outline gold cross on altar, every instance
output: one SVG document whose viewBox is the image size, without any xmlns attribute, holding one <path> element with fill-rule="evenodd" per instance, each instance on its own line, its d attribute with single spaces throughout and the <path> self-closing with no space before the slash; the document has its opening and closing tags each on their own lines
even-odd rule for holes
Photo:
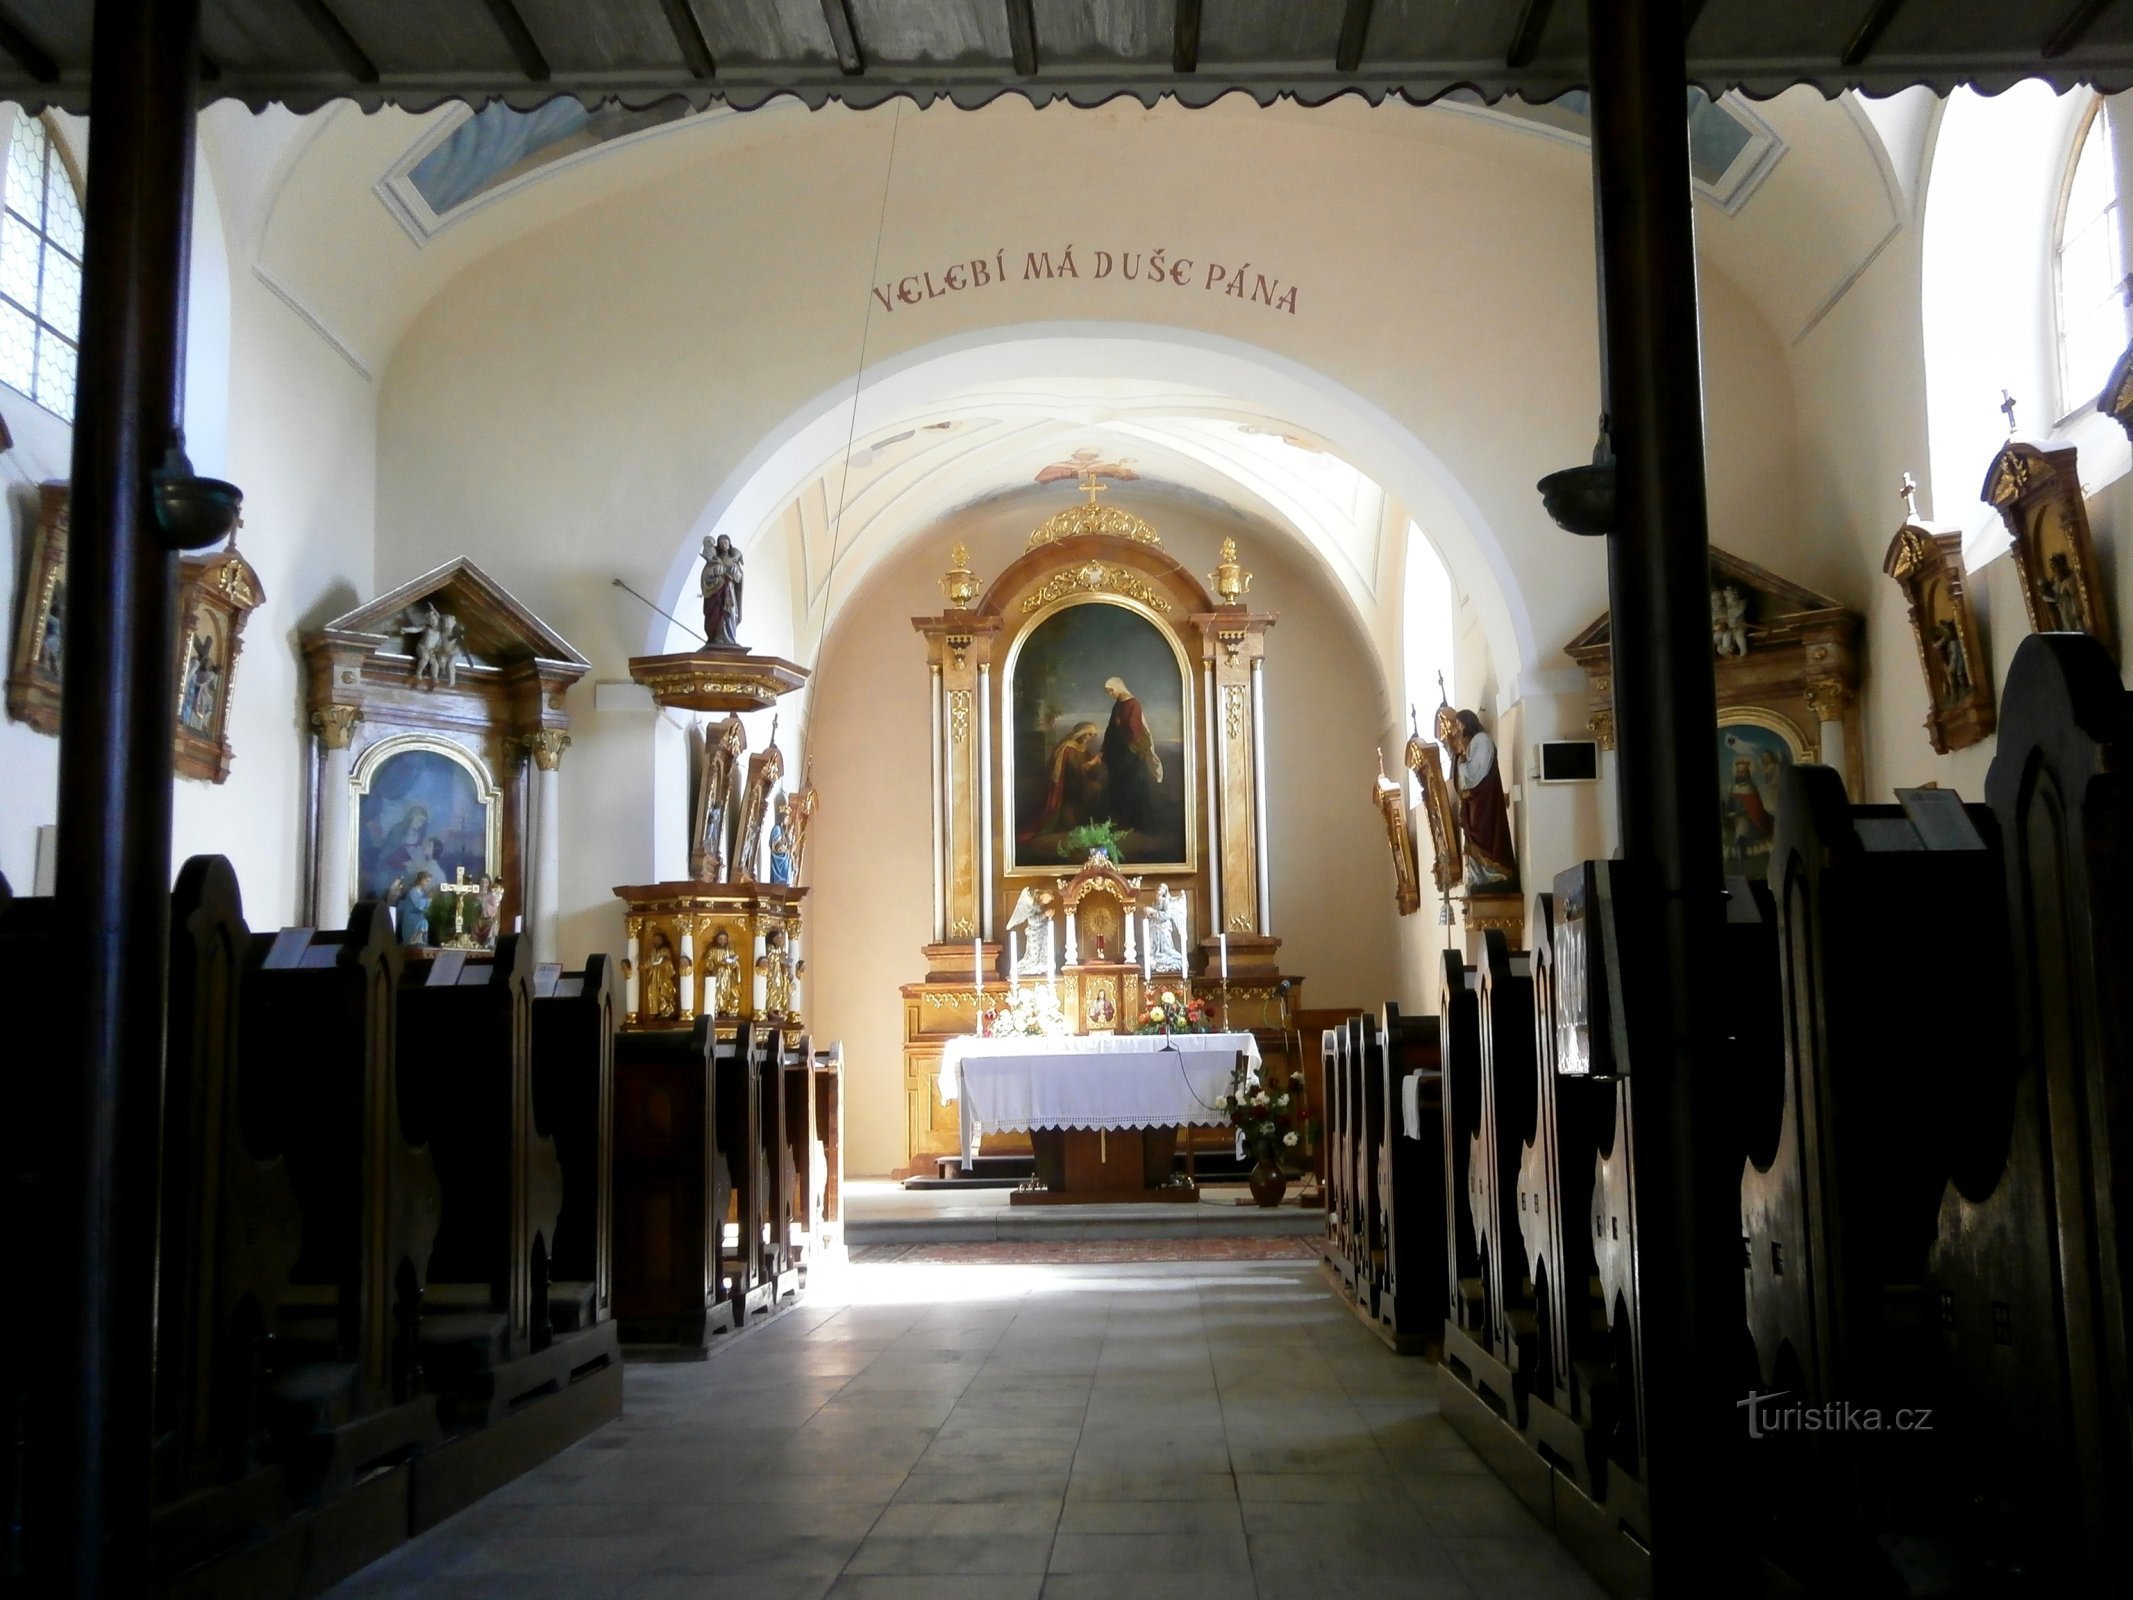
<svg viewBox="0 0 2133 1600">
<path fill-rule="evenodd" d="M 436 893 L 453 896 L 455 940 L 464 936 L 464 910 L 468 897 L 480 895 L 480 885 L 468 883 L 466 870 L 463 865 L 457 868 L 456 881 L 439 885 Z"/>
<path fill-rule="evenodd" d="M 1105 491 L 1107 486 L 1100 482 L 1095 467 L 1083 467 L 1079 489 L 1089 497 L 1088 502 L 1092 508 L 1097 504 L 1098 496 Z"/>
</svg>

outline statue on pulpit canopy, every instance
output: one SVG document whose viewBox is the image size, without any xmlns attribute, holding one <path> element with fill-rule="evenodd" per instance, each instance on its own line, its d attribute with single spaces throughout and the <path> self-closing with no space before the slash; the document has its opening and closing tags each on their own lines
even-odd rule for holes
<svg viewBox="0 0 2133 1600">
<path fill-rule="evenodd" d="M 700 582 L 707 648 L 733 650 L 742 649 L 736 634 L 742 618 L 744 559 L 727 534 L 704 539 L 702 549 L 704 568 Z"/>
<path fill-rule="evenodd" d="M 775 799 L 775 814 L 768 841 L 768 855 L 770 883 L 787 887 L 793 884 L 795 870 L 793 856 L 794 844 L 790 800 L 782 789 Z"/>
<path fill-rule="evenodd" d="M 1455 756 L 1455 779 L 1460 798 L 1460 815 L 1466 888 L 1479 893 L 1515 892 L 1519 885 L 1507 803 L 1496 746 L 1473 711 L 1452 711 L 1447 703 L 1439 709 L 1436 726 L 1440 738 Z"/>
</svg>

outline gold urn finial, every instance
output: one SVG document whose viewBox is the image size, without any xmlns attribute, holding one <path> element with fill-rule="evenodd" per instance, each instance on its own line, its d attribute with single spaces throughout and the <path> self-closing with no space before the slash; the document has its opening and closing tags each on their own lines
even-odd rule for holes
<svg viewBox="0 0 2133 1600">
<path fill-rule="evenodd" d="M 953 548 L 951 555 L 951 568 L 938 581 L 951 607 L 966 610 L 980 592 L 982 581 L 970 568 L 967 546 L 959 540 Z"/>
<path fill-rule="evenodd" d="M 1253 576 L 1239 566 L 1236 542 L 1233 537 L 1224 537 L 1220 547 L 1218 565 L 1210 577 L 1222 604 L 1236 604 L 1248 590 Z"/>
</svg>

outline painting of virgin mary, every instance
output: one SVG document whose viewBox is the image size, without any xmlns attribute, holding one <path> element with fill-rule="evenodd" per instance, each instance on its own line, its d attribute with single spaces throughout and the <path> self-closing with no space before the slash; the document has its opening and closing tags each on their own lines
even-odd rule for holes
<svg viewBox="0 0 2133 1600">
<path fill-rule="evenodd" d="M 395 882 L 412 883 L 418 873 L 429 872 L 435 883 L 453 882 L 462 867 L 471 881 L 496 872 L 499 865 L 489 860 L 489 807 L 473 769 L 429 744 L 419 744 L 391 752 L 369 769 L 368 786 L 361 795 L 358 820 L 358 893 L 365 898 L 384 899 Z"/>
</svg>

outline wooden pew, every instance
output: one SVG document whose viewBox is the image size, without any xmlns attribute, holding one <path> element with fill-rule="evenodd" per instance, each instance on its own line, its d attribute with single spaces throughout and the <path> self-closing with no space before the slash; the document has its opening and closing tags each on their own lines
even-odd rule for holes
<svg viewBox="0 0 2133 1600">
<path fill-rule="evenodd" d="M 2003 840 L 2013 951 L 2002 978 L 1954 953 L 1958 973 L 2007 988 L 2016 1037 L 2003 1074 L 1976 1097 L 1977 1116 L 1961 1129 L 1929 1267 L 1948 1408 L 1933 1436 L 1965 1491 L 1965 1533 L 1988 1548 L 2019 1551 L 2040 1592 L 2106 1592 L 2122 1581 L 2118 1528 L 2133 1485 L 2133 1348 L 2133 1219 L 2120 1211 L 2133 1144 L 2133 946 L 2124 929 L 2133 883 L 2133 703 L 2106 652 L 2086 635 L 2042 634 L 2024 638 L 2010 666 L 1986 794 Z"/>
<path fill-rule="evenodd" d="M 552 1245 L 563 1204 L 563 1169 L 534 1097 L 530 950 L 518 935 L 504 935 L 491 959 L 453 960 L 449 950 L 406 966 L 397 997 L 411 1124 L 432 1143 L 445 1202 L 420 1333 L 428 1376 L 453 1427 L 494 1427 L 517 1407 L 585 1385 L 565 1406 L 543 1416 L 550 1430 L 533 1460 L 613 1415 L 620 1403 L 620 1353 L 611 1321 L 558 1334 L 550 1308 Z M 418 1515 L 418 1526 L 467 1502 L 490 1486 L 475 1475 L 457 1479 L 440 1470 Z M 582 1070 L 597 1075 L 599 1042 Z M 481 1473 L 497 1470 L 493 1462 L 476 1462 Z"/>
<path fill-rule="evenodd" d="M 782 1031 L 774 1027 L 756 1031 L 751 1065 L 756 1079 L 756 1134 L 750 1157 L 751 1178 L 738 1216 L 753 1257 L 752 1283 L 767 1288 L 771 1304 L 799 1289 L 790 1227 L 795 1179 L 787 1137 L 788 1103 L 786 1084 L 788 1056 Z"/>
<path fill-rule="evenodd" d="M 1444 1234 L 1439 1028 L 1436 1017 L 1406 1017 L 1390 1001 L 1382 1010 L 1378 1033 L 1385 1119 L 1377 1166 L 1384 1237 L 1384 1263 L 1376 1301 L 1377 1330 L 1397 1352 L 1417 1354 L 1441 1343 L 1443 1322 L 1439 1262 Z M 1405 1118 L 1411 1100 L 1419 1126 L 1410 1131 Z"/>
<path fill-rule="evenodd" d="M 264 1143 L 284 1154 L 302 1222 L 303 1246 L 277 1326 L 276 1430 L 279 1450 L 319 1498 L 345 1493 L 362 1477 L 434 1446 L 442 1436 L 437 1401 L 424 1390 L 417 1329 L 443 1202 L 431 1152 L 408 1128 L 395 1002 L 403 958 L 389 912 L 381 903 L 357 905 L 344 932 L 292 929 L 253 937 L 243 980 L 241 1026 L 269 1129 Z"/>
<path fill-rule="evenodd" d="M 1755 1388 L 1809 1409 L 1846 1403 L 1895 1410 L 1936 1406 L 1923 1333 L 1938 1317 L 1927 1303 L 1926 1269 L 1952 1159 L 1954 1121 L 1978 1105 L 1986 1075 L 2004 1073 L 2011 1042 L 2003 993 L 1995 985 L 1965 986 L 1962 1005 L 1943 1003 L 1951 949 L 1982 974 L 2006 970 L 2004 876 L 1991 812 L 1947 798 L 1948 816 L 1921 831 L 1898 805 L 1851 806 L 1837 772 L 1805 765 L 1787 775 L 1770 871 L 1779 931 L 1782 1052 L 1740 1052 L 1745 1163 L 1741 1187 L 1748 1329 L 1756 1357 Z M 1747 1454 L 1769 1526 L 1765 1555 L 1804 1582 L 1825 1584 L 1858 1570 L 1876 1534 L 1918 1530 L 1932 1521 L 1939 1487 L 1927 1438 L 1890 1431 L 1877 1438 L 1777 1432 Z M 1933 930 L 1930 940 L 1890 935 L 1904 926 Z M 1931 1092 L 1922 1092 L 1921 1063 L 1933 1063 Z"/>
<path fill-rule="evenodd" d="M 719 1040 L 710 1019 L 700 1019 L 692 1032 L 627 1033 L 617 1040 L 615 1090 L 617 1196 L 616 1314 L 625 1343 L 704 1352 L 714 1338 L 770 1306 L 771 1285 L 762 1277 L 761 1227 L 762 1189 L 755 1162 L 760 1117 L 754 1024 L 742 1021 L 734 1036 Z M 729 1214 L 737 1217 L 733 1244 L 725 1242 Z"/>
<path fill-rule="evenodd" d="M 843 1146 L 844 1086 L 843 1052 L 841 1042 L 814 1050 L 812 1060 L 812 1087 L 815 1132 L 811 1157 L 809 1244 L 815 1255 L 842 1258 L 846 1251 L 842 1202 L 845 1171 Z"/>
<path fill-rule="evenodd" d="M 152 1531 L 157 1572 L 166 1579 L 246 1538 L 254 1527 L 286 1516 L 291 1500 L 287 1473 L 271 1457 L 267 1358 L 275 1320 L 301 1249 L 301 1222 L 285 1164 L 261 1145 L 267 1122 L 250 1105 L 261 1073 L 242 1052 L 241 979 L 250 941 L 233 870 L 221 857 L 195 857 L 182 866 L 173 895 L 164 1099 L 153 1447 L 156 1509 Z"/>
<path fill-rule="evenodd" d="M 611 964 L 603 954 L 593 954 L 582 972 L 561 974 L 547 993 L 535 992 L 532 1003 L 532 1064 L 534 1105 L 539 1127 L 551 1129 L 563 1184 L 562 1204 L 556 1220 L 552 1254 L 551 1316 L 557 1331 L 576 1331 L 608 1320 L 613 1314 L 612 1222 L 613 1100 L 615 1020 Z"/>
<path fill-rule="evenodd" d="M 1440 971 L 1439 1010 L 1442 1076 L 1446 1232 L 1445 1365 L 1465 1382 L 1454 1340 L 1454 1331 L 1465 1331 L 1470 1343 L 1481 1327 L 1483 1274 L 1472 1205 L 1471 1156 L 1483 1123 L 1478 974 L 1454 949 L 1443 953 Z"/>
<path fill-rule="evenodd" d="M 1353 1199 L 1358 1304 L 1372 1321 L 1377 1317 L 1385 1267 L 1385 1222 L 1378 1168 L 1387 1122 L 1381 1047 L 1376 1018 L 1360 1015 L 1348 1021 L 1345 1061 L 1351 1108 L 1351 1191 Z"/>
<path fill-rule="evenodd" d="M 1352 1194 L 1353 1164 L 1350 1152 L 1351 1132 L 1345 1070 L 1346 1023 L 1322 1030 L 1320 1040 L 1323 1117 L 1322 1156 L 1326 1169 L 1324 1265 L 1351 1301 L 1356 1293 L 1356 1254 L 1352 1226 Z"/>
</svg>

